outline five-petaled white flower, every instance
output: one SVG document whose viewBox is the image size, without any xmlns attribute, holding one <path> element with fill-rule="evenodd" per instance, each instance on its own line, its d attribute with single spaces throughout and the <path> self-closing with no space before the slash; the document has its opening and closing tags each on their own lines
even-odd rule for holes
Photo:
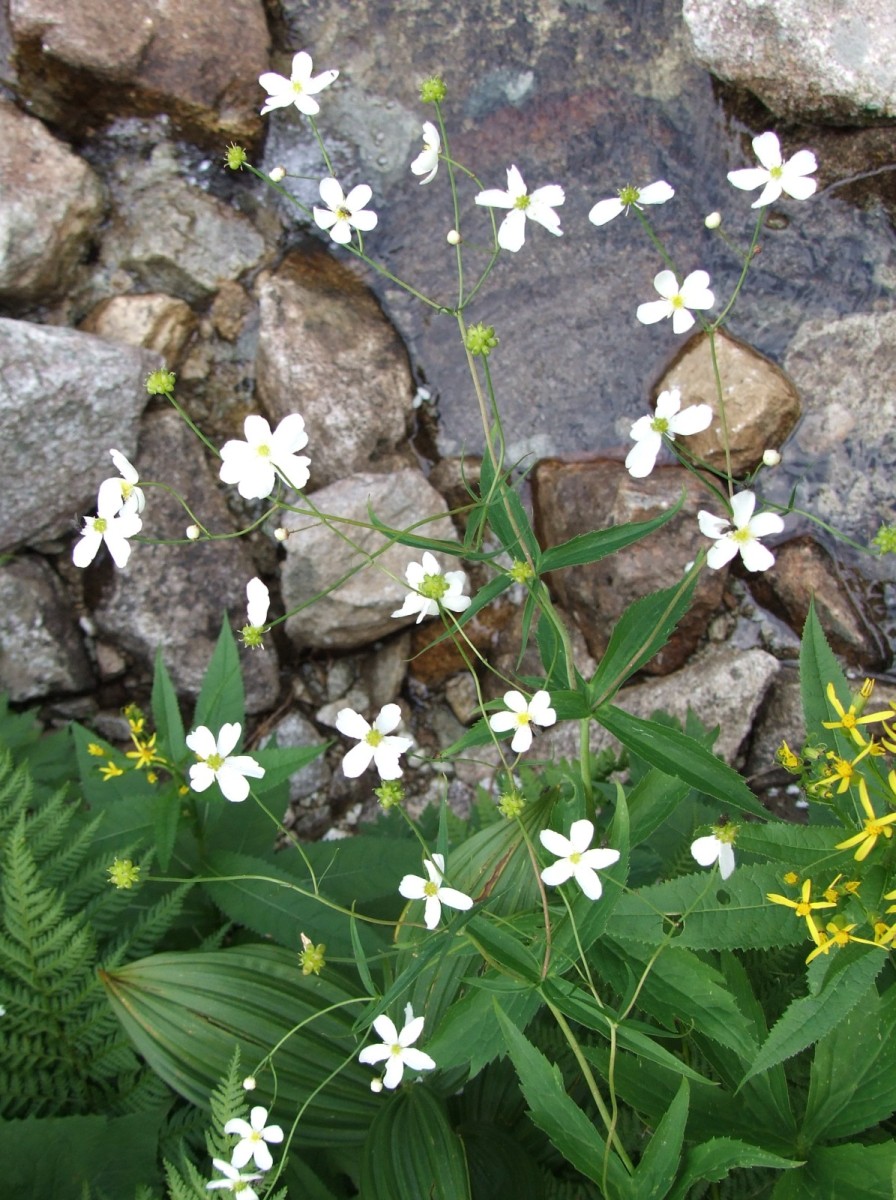
<svg viewBox="0 0 896 1200">
<path fill-rule="evenodd" d="M 441 146 L 441 139 L 438 129 L 430 122 L 424 122 L 422 127 L 423 133 L 423 149 L 411 165 L 411 171 L 416 175 L 426 176 L 420 180 L 420 184 L 428 184 L 435 176 L 438 169 Z"/>
<path fill-rule="evenodd" d="M 236 484 L 240 495 L 247 499 L 263 499 L 269 497 L 274 489 L 278 472 L 288 485 L 299 492 L 308 482 L 310 459 L 295 453 L 306 445 L 308 441 L 303 418 L 297 414 L 290 414 L 281 421 L 273 433 L 267 420 L 259 415 L 249 415 L 244 422 L 245 441 L 233 439 L 225 443 L 221 450 L 220 478 L 227 484 Z"/>
<path fill-rule="evenodd" d="M 271 1170 L 273 1162 L 267 1143 L 277 1144 L 283 1141 L 284 1136 L 282 1128 L 277 1125 L 266 1126 L 267 1110 L 262 1106 L 254 1106 L 251 1110 L 249 1123 L 241 1118 L 232 1118 L 224 1126 L 224 1133 L 238 1135 L 241 1139 L 233 1149 L 231 1160 L 233 1167 L 240 1169 L 253 1159 L 257 1168 L 263 1171 Z"/>
<path fill-rule="evenodd" d="M 121 509 L 121 493 L 108 489 L 98 499 L 97 516 L 85 518 L 79 541 L 73 547 L 72 557 L 75 567 L 86 568 L 93 560 L 104 541 L 117 567 L 124 568 L 130 556 L 131 547 L 128 540 L 142 530 L 142 520 L 136 511 L 126 511 Z"/>
<path fill-rule="evenodd" d="M 372 196 L 372 189 L 366 184 L 356 185 L 345 197 L 342 187 L 334 177 L 328 176 L 320 182 L 319 191 L 326 208 L 315 206 L 313 210 L 315 223 L 322 229 L 329 231 L 332 240 L 341 245 L 346 245 L 351 242 L 354 229 L 369 233 L 377 224 L 378 218 L 375 212 L 366 208 Z"/>
<path fill-rule="evenodd" d="M 732 185 L 743 190 L 753 190 L 759 187 L 764 189 L 750 207 L 757 208 L 773 203 L 784 193 L 795 199 L 808 199 L 816 190 L 817 182 L 809 177 L 817 168 L 816 158 L 810 150 L 802 149 L 784 163 L 778 138 L 774 132 L 766 132 L 753 139 L 752 146 L 762 167 L 741 169 L 729 172 L 727 178 Z"/>
<path fill-rule="evenodd" d="M 584 819 L 572 823 L 569 838 L 550 830 L 542 830 L 539 835 L 542 845 L 559 859 L 541 872 L 541 881 L 550 886 L 557 886 L 573 878 L 590 900 L 598 900 L 602 894 L 602 883 L 595 871 L 611 866 L 619 860 L 621 853 L 612 849 L 590 849 L 595 830 L 591 821 Z"/>
<path fill-rule="evenodd" d="M 294 105 L 303 114 L 313 116 L 319 112 L 319 105 L 313 96 L 332 84 L 338 76 L 338 70 L 328 70 L 312 77 L 312 59 L 306 51 L 294 54 L 290 79 L 273 72 L 263 73 L 259 78 L 260 85 L 269 93 L 261 112 L 262 116 L 278 108 Z"/>
<path fill-rule="evenodd" d="M 400 778 L 403 772 L 397 759 L 413 745 L 412 739 L 391 734 L 401 722 L 401 709 L 396 703 L 383 706 L 372 727 L 360 714 L 349 708 L 340 709 L 336 717 L 336 728 L 340 733 L 359 740 L 359 744 L 347 752 L 342 761 L 343 772 L 349 778 L 357 778 L 373 762 L 381 778 L 387 780 Z"/>
<path fill-rule="evenodd" d="M 548 185 L 538 188 L 530 194 L 516 165 L 507 169 L 507 190 L 489 189 L 481 192 L 475 197 L 476 204 L 510 210 L 498 229 L 498 243 L 501 248 L 513 252 L 519 251 L 524 244 L 526 219 L 534 220 L 556 236 L 562 235 L 559 218 L 553 209 L 564 203 L 565 197 L 563 189 L 558 185 Z"/>
<path fill-rule="evenodd" d="M 667 182 L 660 180 L 639 189 L 632 186 L 627 186 L 621 189 L 618 196 L 600 201 L 593 206 L 589 213 L 589 220 L 596 226 L 601 226 L 607 223 L 623 212 L 628 212 L 632 206 L 640 210 L 642 205 L 664 204 L 674 196 L 674 190 Z"/>
<path fill-rule="evenodd" d="M 391 1018 L 381 1015 L 374 1020 L 373 1027 L 377 1034 L 383 1039 L 382 1043 L 366 1046 L 359 1052 L 359 1061 L 364 1064 L 371 1065 L 386 1061 L 382 1084 L 388 1089 L 395 1089 L 401 1082 L 406 1065 L 412 1071 L 433 1070 L 437 1065 L 429 1055 L 412 1047 L 423 1031 L 424 1017 L 414 1017 L 412 1007 L 409 1003 L 405 1009 L 405 1024 L 399 1034 Z"/>
<path fill-rule="evenodd" d="M 687 332 L 696 322 L 689 309 L 702 310 L 712 307 L 715 297 L 709 288 L 710 276 L 704 271 L 700 270 L 690 273 L 679 287 L 674 273 L 667 268 L 656 275 L 653 286 L 663 299 L 639 304 L 636 315 L 640 323 L 651 324 L 672 316 L 673 331 L 677 334 Z"/>
<path fill-rule="evenodd" d="M 528 703 L 520 691 L 512 690 L 504 694 L 504 702 L 509 711 L 496 713 L 489 718 L 489 726 L 495 732 L 500 733 L 514 728 L 515 732 L 511 744 L 511 749 L 518 754 L 527 751 L 532 743 L 532 723 L 545 727 L 553 725 L 556 721 L 556 712 L 550 705 L 550 697 L 548 692 L 544 690 L 537 691 Z"/>
<path fill-rule="evenodd" d="M 231 754 L 241 736 L 241 725 L 237 723 L 224 723 L 216 739 L 208 727 L 200 726 L 186 736 L 186 743 L 200 761 L 190 767 L 190 787 L 197 792 L 203 792 L 216 781 L 225 798 L 232 802 L 243 802 L 249 794 L 248 778 L 262 778 L 266 772 L 251 756 Z"/>
<path fill-rule="evenodd" d="M 138 472 L 124 455 L 116 449 L 111 449 L 109 453 L 120 476 L 107 479 L 100 485 L 98 496 L 98 508 L 110 509 L 117 502 L 119 512 L 142 514 L 145 504 L 144 492 L 137 486 L 139 478 Z"/>
<path fill-rule="evenodd" d="M 721 878 L 727 880 L 735 868 L 735 861 L 733 843 L 736 826 L 720 826 L 711 834 L 697 838 L 690 846 L 691 854 L 700 866 L 709 867 L 718 862 Z"/>
<path fill-rule="evenodd" d="M 402 608 L 393 612 L 391 616 L 399 618 L 417 614 L 418 625 L 426 616 L 436 616 L 442 607 L 455 612 L 464 612 L 469 606 L 472 599 L 462 593 L 468 579 L 464 571 L 451 571 L 443 573 L 441 566 L 430 552 L 424 551 L 421 563 L 411 562 L 406 569 L 406 577 L 409 588 L 414 589 L 405 596 Z"/>
<path fill-rule="evenodd" d="M 407 899 L 414 900 L 425 899 L 424 921 L 427 929 L 433 930 L 440 920 L 442 903 L 453 909 L 465 911 L 472 907 L 473 901 L 469 896 L 455 889 L 444 886 L 443 879 L 445 866 L 442 854 L 434 853 L 431 859 L 424 859 L 424 866 L 429 879 L 409 874 L 403 877 L 399 886 L 399 893 Z"/>
<path fill-rule="evenodd" d="M 705 404 L 694 405 L 680 411 L 680 389 L 662 391 L 657 399 L 655 414 L 641 417 L 631 427 L 631 436 L 636 442 L 626 457 L 625 466 L 634 478 L 644 478 L 651 473 L 662 445 L 663 434 L 672 441 L 678 435 L 688 435 L 700 432 L 708 428 L 712 420 L 712 408 Z"/>
<path fill-rule="evenodd" d="M 241 637 L 244 645 L 254 647 L 263 647 L 263 634 L 268 612 L 270 599 L 269 590 L 260 578 L 255 577 L 248 582 L 246 589 L 247 599 L 247 624 L 241 629 Z"/>
<path fill-rule="evenodd" d="M 263 1178 L 262 1174 L 258 1173 L 248 1174 L 242 1173 L 235 1167 L 221 1159 L 213 1158 L 213 1166 L 226 1177 L 206 1184 L 206 1190 L 221 1189 L 226 1189 L 240 1196 L 240 1200 L 258 1200 L 258 1195 L 254 1188 L 248 1185 Z"/>
<path fill-rule="evenodd" d="M 756 497 L 752 491 L 746 490 L 735 495 L 731 501 L 732 517 L 719 518 L 702 509 L 698 514 L 699 529 L 704 535 L 715 540 L 707 555 L 707 565 L 712 569 L 719 569 L 731 560 L 739 552 L 746 568 L 753 572 L 769 570 L 774 564 L 774 555 L 758 540 L 762 537 L 782 532 L 785 524 L 779 515 L 771 512 L 764 512 L 754 515 Z"/>
</svg>

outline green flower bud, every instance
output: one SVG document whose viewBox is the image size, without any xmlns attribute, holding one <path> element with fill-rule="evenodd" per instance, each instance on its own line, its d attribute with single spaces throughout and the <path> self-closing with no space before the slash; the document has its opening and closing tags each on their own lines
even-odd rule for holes
<svg viewBox="0 0 896 1200">
<path fill-rule="evenodd" d="M 169 395 L 173 393 L 176 380 L 176 374 L 165 369 L 161 369 L 150 373 L 146 380 L 146 389 L 149 395 Z"/>
<path fill-rule="evenodd" d="M 404 786 L 398 781 L 392 780 L 383 782 L 380 787 L 373 790 L 383 808 L 388 809 L 403 802 L 405 795 Z"/>
<path fill-rule="evenodd" d="M 130 889 L 139 882 L 141 868 L 129 859 L 122 859 L 116 858 L 107 870 L 110 882 L 118 889 Z"/>
<path fill-rule="evenodd" d="M 304 976 L 315 975 L 320 975 L 326 964 L 325 956 L 326 944 L 315 945 L 308 940 L 303 949 L 299 954 L 299 960 Z"/>
<path fill-rule="evenodd" d="M 517 792 L 513 791 L 501 795 L 498 805 L 499 812 L 507 819 L 513 819 L 519 816 L 525 807 L 525 799 Z"/>
<path fill-rule="evenodd" d="M 479 323 L 468 329 L 466 336 L 466 348 L 474 357 L 479 356 L 487 357 L 498 344 L 498 339 L 492 326 L 487 326 Z"/>
<path fill-rule="evenodd" d="M 515 560 L 508 573 L 515 583 L 525 584 L 534 578 L 534 571 L 530 564 L 522 560 Z"/>
<path fill-rule="evenodd" d="M 896 553 L 896 525 L 881 525 L 871 544 L 876 547 L 880 554 Z"/>
<path fill-rule="evenodd" d="M 247 161 L 247 154 L 244 148 L 232 142 L 227 148 L 225 155 L 225 162 L 227 167 L 232 170 L 239 170 Z"/>
<path fill-rule="evenodd" d="M 421 85 L 420 90 L 420 96 L 423 103 L 439 103 L 443 102 L 447 94 L 447 88 L 443 80 L 437 76 L 432 76 L 424 81 Z"/>
</svg>

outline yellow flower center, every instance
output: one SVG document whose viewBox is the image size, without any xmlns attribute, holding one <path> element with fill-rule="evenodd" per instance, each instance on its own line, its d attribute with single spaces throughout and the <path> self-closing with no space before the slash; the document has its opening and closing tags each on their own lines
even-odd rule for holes
<svg viewBox="0 0 896 1200">
<path fill-rule="evenodd" d="M 219 753 L 214 753 L 205 760 L 210 769 L 215 773 L 223 767 L 225 760 Z"/>
<path fill-rule="evenodd" d="M 514 202 L 514 208 L 516 209 L 525 211 L 530 205 L 530 199 L 528 195 L 523 195 L 516 198 Z"/>
<path fill-rule="evenodd" d="M 101 517 L 96 517 L 93 522 L 93 527 L 95 532 L 103 534 L 107 531 L 108 523 L 106 519 Z"/>
<path fill-rule="evenodd" d="M 303 83 L 298 80 L 292 80 L 292 88 L 294 92 L 298 95 L 303 93 L 304 89 Z"/>
<path fill-rule="evenodd" d="M 668 419 L 660 417 L 655 417 L 651 422 L 651 429 L 656 432 L 662 434 L 667 432 L 669 428 L 669 423 Z"/>
<path fill-rule="evenodd" d="M 373 727 L 366 735 L 364 739 L 366 743 L 375 748 L 382 743 L 384 736 L 380 731 Z"/>
<path fill-rule="evenodd" d="M 746 527 L 734 530 L 731 534 L 732 539 L 739 544 L 744 544 L 750 541 L 752 537 L 750 530 Z"/>
<path fill-rule="evenodd" d="M 424 886 L 424 894 L 428 896 L 436 896 L 439 890 L 438 886 L 434 881 L 429 881 Z"/>
<path fill-rule="evenodd" d="M 349 220 L 353 214 L 346 207 L 342 206 L 337 209 L 336 212 L 337 217 L 342 220 Z"/>
<path fill-rule="evenodd" d="M 781 178 L 783 174 L 783 166 L 779 165 L 771 168 L 769 172 L 771 178 L 776 180 Z"/>
<path fill-rule="evenodd" d="M 271 449 L 269 445 L 265 444 L 261 444 L 256 447 L 256 452 L 259 457 L 268 458 L 271 454 Z"/>
<path fill-rule="evenodd" d="M 575 865 L 579 863 L 582 857 L 581 852 L 573 852 L 569 857 L 569 861 Z"/>
<path fill-rule="evenodd" d="M 515 714 L 516 723 L 520 726 L 523 727 L 530 723 L 530 717 L 528 712 L 526 711 Z"/>
<path fill-rule="evenodd" d="M 674 309 L 681 309 L 685 307 L 683 296 L 679 293 L 671 298 L 670 303 Z"/>
<path fill-rule="evenodd" d="M 420 594 L 429 599 L 436 600 L 440 600 L 448 591 L 449 585 L 445 579 L 441 574 L 428 574 L 424 576 L 419 588 Z"/>
</svg>

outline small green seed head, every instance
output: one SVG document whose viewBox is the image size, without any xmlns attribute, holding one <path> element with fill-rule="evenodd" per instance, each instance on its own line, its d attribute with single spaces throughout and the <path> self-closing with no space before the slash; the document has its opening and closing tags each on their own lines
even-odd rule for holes
<svg viewBox="0 0 896 1200">
<path fill-rule="evenodd" d="M 446 97 L 447 93 L 447 88 L 443 80 L 438 76 L 431 76 L 422 83 L 420 87 L 420 98 L 423 103 L 431 103 L 435 104 L 442 103 Z"/>
<path fill-rule="evenodd" d="M 242 169 L 243 165 L 247 162 L 247 154 L 244 148 L 232 142 L 227 148 L 225 155 L 225 162 L 227 167 L 232 170 Z"/>
<path fill-rule="evenodd" d="M 263 643 L 264 627 L 253 626 L 248 624 L 241 629 L 241 641 L 246 647 L 257 648 L 263 648 Z"/>
<path fill-rule="evenodd" d="M 149 395 L 170 395 L 174 390 L 176 379 L 175 373 L 162 369 L 150 373 L 146 380 L 146 389 Z"/>
<path fill-rule="evenodd" d="M 896 553 L 896 525 L 881 525 L 871 544 L 876 548 L 881 555 L 889 553 Z"/>
<path fill-rule="evenodd" d="M 499 812 L 507 819 L 513 819 L 519 816 L 525 807 L 525 800 L 521 794 L 514 791 L 502 794 L 499 800 L 498 807 Z"/>
<path fill-rule="evenodd" d="M 141 868 L 129 859 L 116 858 L 107 870 L 110 882 L 117 889 L 127 890 L 133 887 L 139 882 Z"/>
<path fill-rule="evenodd" d="M 467 329 L 466 346 L 472 356 L 487 357 L 498 344 L 498 339 L 495 334 L 494 327 L 479 323 Z"/>
<path fill-rule="evenodd" d="M 304 976 L 315 975 L 320 975 L 326 964 L 325 955 L 326 945 L 322 943 L 318 945 L 309 943 L 299 954 L 299 960 Z"/>
<path fill-rule="evenodd" d="M 388 809 L 402 803 L 405 797 L 404 786 L 398 781 L 392 780 L 390 781 L 384 781 L 378 788 L 374 789 L 374 793 L 384 809 Z"/>
</svg>

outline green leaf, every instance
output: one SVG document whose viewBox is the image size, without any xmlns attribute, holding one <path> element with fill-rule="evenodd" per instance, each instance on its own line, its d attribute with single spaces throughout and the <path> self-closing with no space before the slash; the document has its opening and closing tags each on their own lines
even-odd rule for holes
<svg viewBox="0 0 896 1200">
<path fill-rule="evenodd" d="M 830 1032 L 860 1003 L 887 960 L 887 955 L 877 949 L 848 945 L 833 952 L 834 956 L 824 976 L 821 988 L 815 993 L 793 1001 L 772 1029 L 745 1076 L 743 1082 L 798 1053 Z"/>
<path fill-rule="evenodd" d="M 660 1200 L 667 1195 L 676 1178 L 688 1115 L 689 1087 L 686 1079 L 682 1079 L 679 1090 L 643 1152 L 632 1180 L 631 1195 L 639 1200 Z"/>
<path fill-rule="evenodd" d="M 659 529 L 678 513 L 687 494 L 683 490 L 681 495 L 674 505 L 659 516 L 643 522 L 632 522 L 575 536 L 567 541 L 544 551 L 539 564 L 540 571 L 547 572 L 596 562 L 640 540 Z"/>
<path fill-rule="evenodd" d="M 545 687 L 551 692 L 567 688 L 569 682 L 568 665 L 564 644 L 553 623 L 543 611 L 536 627 L 536 639 L 545 675 Z M 587 705 L 583 705 L 584 713 L 587 713 Z"/>
<path fill-rule="evenodd" d="M 893 1181 L 896 1165 L 896 1142 L 889 1140 L 878 1144 L 863 1144 L 851 1143 L 830 1147 L 813 1147 L 803 1168 L 782 1178 L 775 1187 L 772 1200 L 894 1200 Z"/>
<path fill-rule="evenodd" d="M 806 1111 L 801 1136 L 808 1142 L 841 1139 L 869 1128 L 886 1119 L 896 1110 L 896 1038 L 892 1035 L 896 1024 L 896 987 L 891 986 L 882 998 L 875 988 L 870 988 L 851 1013 L 817 1043 L 812 1067 Z"/>
<path fill-rule="evenodd" d="M 767 893 L 780 889 L 780 871 L 770 866 L 739 866 L 726 882 L 714 873 L 696 873 L 630 892 L 619 900 L 610 923 L 611 933 L 621 941 L 633 940 L 657 947 L 676 927 L 675 946 L 697 950 L 724 949 L 764 949 L 775 946 L 797 945 L 807 940 L 804 922 L 766 899 Z"/>
<path fill-rule="evenodd" d="M 466 934 L 488 964 L 514 979 L 534 985 L 541 981 L 541 964 L 522 941 L 519 935 L 515 934 L 505 925 L 500 925 L 481 916 L 475 916 L 466 924 Z"/>
<path fill-rule="evenodd" d="M 692 790 L 689 784 L 655 768 L 651 767 L 628 794 L 628 802 L 631 826 L 630 835 L 632 848 L 639 846 L 650 837 L 684 801 Z"/>
<path fill-rule="evenodd" d="M 516 490 L 506 475 L 497 478 L 490 455 L 486 454 L 482 459 L 480 471 L 480 492 L 487 509 L 488 521 L 492 531 L 501 543 L 505 551 L 515 559 L 524 559 L 526 548 L 531 557 L 537 560 L 541 552 L 527 513 Z"/>
<path fill-rule="evenodd" d="M 676 585 L 641 598 L 630 604 L 622 614 L 613 630 L 608 646 L 590 682 L 591 703 L 602 703 L 612 698 L 626 680 L 647 663 L 666 643 L 690 605 L 699 576 L 696 572 L 685 577 Z"/>
<path fill-rule="evenodd" d="M 569 1096 L 560 1070 L 533 1046 L 495 1002 L 499 1022 L 527 1104 L 529 1117 L 548 1137 L 564 1158 L 589 1179 L 602 1185 L 605 1162 L 607 1167 L 607 1178 L 618 1193 L 627 1190 L 629 1177 L 615 1151 L 606 1152 L 605 1143 L 592 1122 Z"/>
<path fill-rule="evenodd" d="M 176 693 L 162 657 L 161 647 L 155 657 L 153 684 L 151 698 L 151 709 L 161 751 L 172 762 L 177 763 L 184 759 L 187 753 L 184 726 Z"/>
<path fill-rule="evenodd" d="M 168 869 L 178 831 L 182 799 L 179 794 L 177 781 L 171 781 L 166 787 L 157 791 L 152 800 L 153 826 L 155 842 L 160 870 L 165 873 Z"/>
<path fill-rule="evenodd" d="M 848 708 L 851 689 L 828 643 L 818 619 L 813 600 L 810 604 L 804 628 L 800 652 L 800 679 L 802 699 L 807 731 L 819 735 L 822 731 L 822 721 L 836 719 L 830 709 L 826 696 L 826 688 L 832 681 L 839 698 Z M 852 744 L 850 739 L 844 739 L 837 737 L 844 749 Z M 825 731 L 832 739 L 835 731 Z"/>
<path fill-rule="evenodd" d="M 732 1169 L 762 1168 L 784 1170 L 795 1170 L 800 1164 L 778 1156 L 750 1143 L 723 1137 L 710 1140 L 687 1151 L 680 1175 L 673 1190 L 667 1200 L 684 1200 L 691 1195 L 691 1189 L 701 1181 L 717 1182 L 725 1179 Z M 812 1200 L 822 1200 L 817 1194 Z"/>
<path fill-rule="evenodd" d="M 354 1016 L 366 999 L 329 967 L 320 977 L 302 975 L 296 954 L 272 945 L 254 945 L 219 951 L 158 954 L 100 974 L 110 1004 L 136 1049 L 163 1080 L 197 1106 L 208 1109 L 210 1093 L 227 1070 L 236 1045 L 246 1071 L 257 1076 L 257 1101 L 270 1107 L 276 1098 L 276 1113 L 300 1114 L 302 1145 L 339 1145 L 362 1142 L 377 1105 L 369 1089 L 369 1072 L 355 1060 L 359 1047 L 352 1033 Z M 275 1076 L 260 1065 L 275 1046 Z"/>
<path fill-rule="evenodd" d="M 209 727 L 216 736 L 224 723 L 245 723 L 245 699 L 238 650 L 227 619 L 225 615 L 213 655 L 203 680 L 194 715 L 193 728 L 203 725 Z"/>
<path fill-rule="evenodd" d="M 762 856 L 774 862 L 783 864 L 802 875 L 809 874 L 815 867 L 823 867 L 827 860 L 839 860 L 842 864 L 842 854 L 834 850 L 836 843 L 844 837 L 841 826 L 812 826 L 773 822 L 764 825 L 745 823 L 739 827 L 736 842 L 737 849 Z M 830 869 L 832 879 L 837 870 L 833 864 Z"/>
<path fill-rule="evenodd" d="M 484 985 L 506 981 L 506 977 L 488 973 L 476 981 L 483 986 L 472 987 L 452 1004 L 437 1026 L 427 1045 L 427 1050 L 441 1067 L 447 1069 L 463 1066 L 467 1068 L 472 1079 L 489 1063 L 506 1050 L 494 1003 L 495 993 Z M 513 991 L 502 991 L 500 995 L 502 1010 L 518 1029 L 525 1029 L 540 1007 L 540 1000 L 536 989 L 512 983 Z"/>
<path fill-rule="evenodd" d="M 663 772 L 687 782 L 690 786 L 719 800 L 726 808 L 733 807 L 764 819 L 767 813 L 738 773 L 693 738 L 681 732 L 658 723 L 633 716 L 610 704 L 604 704 L 597 709 L 595 715 L 600 724 L 632 752 Z"/>
<path fill-rule="evenodd" d="M 384 1102 L 371 1126 L 362 1157 L 360 1189 L 364 1200 L 470 1200 L 470 1187 L 463 1144 L 449 1124 L 443 1103 L 429 1091 L 424 1083 L 401 1090 Z"/>
</svg>

